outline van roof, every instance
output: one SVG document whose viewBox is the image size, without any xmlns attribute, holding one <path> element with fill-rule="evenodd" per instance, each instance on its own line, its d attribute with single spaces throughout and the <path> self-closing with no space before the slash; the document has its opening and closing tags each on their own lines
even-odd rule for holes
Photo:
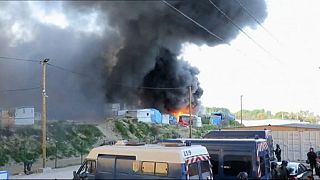
<svg viewBox="0 0 320 180">
<path fill-rule="evenodd" d="M 113 155 L 132 156 L 136 156 L 136 159 L 142 161 L 168 162 L 169 163 L 184 163 L 186 159 L 194 156 L 203 155 L 208 155 L 207 149 L 201 145 L 197 145 L 177 147 L 166 147 L 165 145 L 157 144 L 148 144 L 146 145 L 137 146 L 115 145 L 110 145 L 102 146 L 92 149 L 88 155 L 86 159 L 92 159 L 97 160 L 98 155 L 102 154 Z"/>
<path fill-rule="evenodd" d="M 218 139 L 225 138 L 229 139 L 233 138 L 242 139 L 247 139 L 254 138 L 257 136 L 260 138 L 265 139 L 269 137 L 267 136 L 272 136 L 270 130 L 214 130 L 212 131 L 211 131 L 204 136 L 204 138 L 211 138 Z"/>
<path fill-rule="evenodd" d="M 189 139 L 191 138 L 185 139 L 180 138 L 176 139 L 172 139 L 164 140 L 164 142 L 169 142 L 186 141 L 188 140 L 193 141 L 205 141 L 222 142 L 266 142 L 266 139 L 253 139 L 255 138 L 249 139 L 231 139 L 233 138 L 227 139 L 228 138 L 224 139 L 219 139 L 209 138 L 197 139 L 193 138 L 195 139 Z"/>
</svg>

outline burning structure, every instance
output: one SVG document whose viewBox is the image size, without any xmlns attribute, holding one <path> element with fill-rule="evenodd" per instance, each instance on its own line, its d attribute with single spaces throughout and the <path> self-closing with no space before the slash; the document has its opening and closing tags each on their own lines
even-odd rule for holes
<svg viewBox="0 0 320 180">
<path fill-rule="evenodd" d="M 183 60 L 176 57 L 181 53 L 182 44 L 189 43 L 212 46 L 228 42 L 237 36 L 239 30 L 213 6 L 210 1 L 183 0 L 185 1 L 167 1 L 173 6 L 224 40 L 224 42 L 212 36 L 161 1 L 99 1 L 87 2 L 83 1 L 75 2 L 68 1 L 54 2 L 23 2 L 19 3 L 1 2 L 2 11 L 6 16 L 0 16 L 0 31 L 5 33 L 0 34 L 1 43 L 0 54 L 17 57 L 26 57 L 30 59 L 37 59 L 45 57 L 52 59 L 52 63 L 74 72 L 80 72 L 87 75 L 87 78 L 77 77 L 67 72 L 59 73 L 51 69 L 48 70 L 48 80 L 48 116 L 54 118 L 63 117 L 68 118 L 90 116 L 103 113 L 103 103 L 124 103 L 131 107 L 144 108 L 155 108 L 166 113 L 177 113 L 189 105 L 189 97 L 188 87 L 192 86 L 192 107 L 195 112 L 203 92 L 197 77 L 199 70 Z M 243 7 L 251 11 L 251 15 L 262 22 L 266 16 L 266 5 L 264 1 L 241 0 L 241 6 L 238 0 L 210 0 L 235 22 L 241 28 L 246 26 L 255 27 L 255 21 L 248 15 Z M 15 72 L 20 72 L 18 76 L 13 74 L 12 67 L 0 66 L 0 85 L 9 82 L 8 87 L 14 87 L 18 84 L 27 86 L 35 82 L 24 83 L 33 80 L 41 81 L 38 77 L 39 67 L 29 65 L 26 69 L 20 65 L 15 67 Z M 20 104 L 34 104 L 38 109 L 40 105 L 39 94 L 31 93 L 26 96 L 16 96 L 0 95 L 2 105 L 16 106 Z M 35 12 L 45 8 L 47 12 L 59 12 L 62 18 L 59 24 L 49 19 L 39 18 Z M 8 77 L 17 77 L 12 79 Z"/>
</svg>

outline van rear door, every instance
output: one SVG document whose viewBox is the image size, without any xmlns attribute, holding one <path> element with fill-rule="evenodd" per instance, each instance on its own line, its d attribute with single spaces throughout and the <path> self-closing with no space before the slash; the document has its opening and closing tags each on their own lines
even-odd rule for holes
<svg viewBox="0 0 320 180">
<path fill-rule="evenodd" d="M 187 174 L 187 178 L 192 179 L 212 179 L 212 175 L 211 164 L 209 160 L 210 159 L 209 155 L 200 155 L 198 156 L 194 156 L 187 159 L 186 160 Z"/>
</svg>

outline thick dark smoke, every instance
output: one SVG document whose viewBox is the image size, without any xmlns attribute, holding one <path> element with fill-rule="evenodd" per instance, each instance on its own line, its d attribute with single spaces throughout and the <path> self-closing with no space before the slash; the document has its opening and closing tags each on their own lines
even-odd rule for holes
<svg viewBox="0 0 320 180">
<path fill-rule="evenodd" d="M 199 82 L 196 76 L 199 72 L 184 61 L 177 61 L 175 56 L 179 55 L 182 44 L 186 42 L 194 43 L 198 45 L 206 44 L 212 46 L 223 43 L 228 42 L 236 37 L 239 31 L 224 17 L 206 0 L 199 1 L 191 0 L 170 2 L 177 8 L 225 40 L 224 42 L 210 35 L 205 31 L 194 24 L 181 15 L 160 2 L 139 3 L 133 2 L 116 3 L 111 6 L 106 6 L 105 9 L 110 20 L 110 24 L 117 28 L 123 40 L 122 47 L 116 55 L 117 63 L 114 67 L 109 77 L 112 81 L 121 82 L 130 85 L 131 89 L 118 86 L 107 86 L 107 99 L 115 102 L 124 100 L 124 102 L 137 104 L 140 100 L 143 107 L 154 107 L 164 111 L 172 111 L 189 105 L 188 97 L 189 95 L 188 86 L 192 85 L 192 104 L 196 107 L 203 91 L 199 86 Z M 241 27 L 249 25 L 255 27 L 252 19 L 248 16 L 235 0 L 218 0 L 213 2 L 218 6 L 236 23 Z M 255 17 L 261 20 L 265 18 L 266 14 L 264 1 L 257 1 L 247 0 L 242 2 L 247 8 L 252 10 Z M 137 89 L 141 86 L 154 87 L 184 87 L 183 89 L 175 90 L 159 90 L 145 89 L 141 93 L 137 93 Z M 166 50 L 161 49 L 163 46 Z"/>
<path fill-rule="evenodd" d="M 86 77 L 48 67 L 48 108 L 49 118 L 74 118 L 101 117 L 103 113 L 103 104 L 120 102 L 137 107 L 155 107 L 167 112 L 188 105 L 188 86 L 192 85 L 193 97 L 193 106 L 197 105 L 202 93 L 197 77 L 198 70 L 182 60 L 177 60 L 176 56 L 180 54 L 181 45 L 188 42 L 200 45 L 206 44 L 212 46 L 223 43 L 209 34 L 167 6 L 161 1 L 118 1 L 70 2 L 66 1 L 58 2 L 0 2 L 0 55 L 32 59 L 50 58 L 52 64 L 58 65 L 70 70 L 83 73 Z M 177 8 L 228 42 L 238 35 L 239 31 L 206 0 L 186 0 L 184 1 L 169 1 Z M 10 63 L 0 62 L 0 90 L 39 86 L 41 69 L 38 64 L 22 63 Z M 0 107 L 24 106 L 28 105 L 35 106 L 40 112 L 40 91 L 13 92 L 0 93 Z M 253 28 L 256 27 L 255 23 L 244 11 L 235 0 L 215 0 L 216 4 L 241 27 L 249 26 Z M 35 18 L 35 14 L 42 8 L 47 12 L 53 12 L 58 9 L 64 14 L 69 24 L 67 27 L 59 27 Z M 252 11 L 253 15 L 262 22 L 266 16 L 266 6 L 264 0 L 241 0 L 242 4 Z M 186 87 L 178 90 L 155 90 L 141 89 L 142 86 L 153 87 Z M 34 4 L 38 5 L 38 10 L 33 8 Z"/>
<path fill-rule="evenodd" d="M 198 99 L 202 96 L 203 90 L 199 86 L 198 80 L 196 76 L 200 71 L 196 68 L 189 65 L 187 61 L 177 60 L 176 55 L 171 53 L 169 50 L 161 48 L 159 54 L 159 55 L 156 59 L 156 63 L 153 69 L 144 77 L 143 84 L 144 88 L 142 92 L 143 98 L 143 105 L 148 107 L 153 106 L 157 107 L 161 110 L 165 112 L 170 112 L 178 110 L 182 107 L 185 107 L 189 102 L 189 86 L 191 86 L 192 98 L 192 103 L 193 107 L 198 106 Z M 161 89 L 163 88 L 173 88 L 171 89 Z M 153 88 L 146 88 L 151 87 Z M 160 89 L 153 89 L 158 88 Z"/>
</svg>

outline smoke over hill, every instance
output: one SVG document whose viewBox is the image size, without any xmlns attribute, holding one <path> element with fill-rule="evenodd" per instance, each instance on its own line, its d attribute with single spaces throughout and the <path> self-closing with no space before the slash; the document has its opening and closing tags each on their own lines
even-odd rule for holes
<svg viewBox="0 0 320 180">
<path fill-rule="evenodd" d="M 195 107 L 202 94 L 202 90 L 196 76 L 200 71 L 183 60 L 177 60 L 182 44 L 187 42 L 199 45 L 205 44 L 212 46 L 223 43 L 176 12 L 161 1 L 118 1 L 70 2 L 66 1 L 58 2 L 0 2 L 2 8 L 0 12 L 0 55 L 32 59 L 51 58 L 50 63 L 61 66 L 72 71 L 79 72 L 87 75 L 87 78 L 48 67 L 48 112 L 50 118 L 69 118 L 100 117 L 103 113 L 102 107 L 105 102 L 120 102 L 139 107 L 147 106 L 157 108 L 163 111 L 168 111 L 180 108 L 188 105 L 188 86 L 192 85 L 193 103 Z M 228 42 L 236 37 L 240 32 L 207 1 L 184 0 L 186 1 L 168 1 L 174 6 Z M 0 61 L 0 81 L 1 89 L 9 89 L 39 86 L 41 70 L 38 64 L 4 62 Z M 40 108 L 40 90 L 38 91 L 27 91 L 12 93 L 5 92 L 0 94 L 0 107 L 31 105 Z M 254 21 L 235 0 L 217 0 L 213 2 L 241 27 L 249 26 L 256 27 Z M 242 4 L 252 11 L 253 15 L 262 21 L 266 18 L 266 3 L 261 0 L 257 1 L 243 0 Z M 162 87 L 178 87 L 181 89 L 166 90 Z M 160 89 L 154 90 L 141 87 L 155 87 Z"/>
</svg>

